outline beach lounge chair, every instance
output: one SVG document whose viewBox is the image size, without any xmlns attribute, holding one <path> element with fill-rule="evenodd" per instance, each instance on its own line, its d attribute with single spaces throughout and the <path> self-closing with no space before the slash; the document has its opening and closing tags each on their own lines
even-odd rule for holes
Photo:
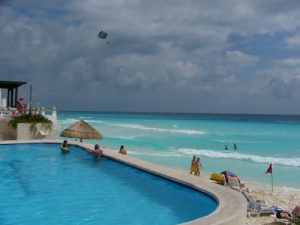
<svg viewBox="0 0 300 225">
<path fill-rule="evenodd" d="M 257 200 L 255 201 L 252 196 L 248 196 L 247 198 L 248 202 L 247 209 L 247 214 L 249 217 L 253 216 L 257 217 L 260 216 L 273 215 L 275 214 L 275 210 L 282 209 L 278 206 L 274 205 L 269 205 L 263 201 L 261 200 Z"/>
<path fill-rule="evenodd" d="M 242 188 L 241 188 L 237 178 L 235 177 L 228 176 L 228 184 L 230 187 L 231 188 L 237 191 L 242 192 Z"/>
</svg>

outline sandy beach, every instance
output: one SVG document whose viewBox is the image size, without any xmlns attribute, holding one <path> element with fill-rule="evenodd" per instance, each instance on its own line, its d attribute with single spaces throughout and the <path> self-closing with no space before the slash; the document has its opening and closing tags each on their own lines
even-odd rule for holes
<svg viewBox="0 0 300 225">
<path fill-rule="evenodd" d="M 285 187 L 273 187 L 273 193 L 270 185 L 260 183 L 250 182 L 243 180 L 243 182 L 249 190 L 252 197 L 256 200 L 263 200 L 269 205 L 276 205 L 286 210 L 292 211 L 296 205 L 300 205 L 300 189 Z M 246 225 L 272 225 L 279 224 L 274 222 L 274 219 L 269 215 L 264 216 L 256 217 L 247 217 L 246 221 Z M 206 173 L 203 173 L 200 175 L 205 177 L 203 178 L 209 180 L 210 175 Z"/>
<path fill-rule="evenodd" d="M 269 186 L 263 186 L 262 184 L 254 183 L 250 183 L 246 182 L 246 183 L 249 188 L 252 195 L 255 199 L 259 199 L 264 200 L 269 204 L 273 205 L 277 205 L 287 210 L 292 210 L 295 206 L 300 204 L 300 190 L 298 189 L 289 188 L 285 187 L 274 187 L 274 190 L 272 194 L 271 187 Z M 263 216 L 259 217 L 247 217 L 247 225 L 257 225 L 276 224 L 270 216 Z"/>
</svg>

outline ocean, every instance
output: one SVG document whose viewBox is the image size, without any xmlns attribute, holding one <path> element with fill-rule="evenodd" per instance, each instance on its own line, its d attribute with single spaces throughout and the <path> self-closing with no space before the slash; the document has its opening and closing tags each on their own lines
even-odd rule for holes
<svg viewBox="0 0 300 225">
<path fill-rule="evenodd" d="M 58 116 L 58 126 L 55 136 L 59 139 L 64 139 L 58 135 L 62 130 L 81 119 L 89 123 L 103 135 L 103 140 L 84 140 L 84 142 L 95 144 L 117 151 L 121 145 L 125 146 L 131 156 L 165 166 L 183 170 L 189 171 L 191 157 L 195 155 L 201 158 L 203 171 L 209 174 L 226 170 L 232 171 L 243 180 L 262 183 L 269 186 L 271 182 L 271 175 L 265 173 L 271 162 L 273 166 L 273 174 L 274 186 L 300 188 L 300 116 L 284 115 L 259 115 L 203 114 L 147 113 L 111 113 L 89 112 L 67 112 L 59 111 Z M 237 144 L 237 150 L 233 149 L 233 144 Z M 224 150 L 226 144 L 229 150 Z"/>
</svg>

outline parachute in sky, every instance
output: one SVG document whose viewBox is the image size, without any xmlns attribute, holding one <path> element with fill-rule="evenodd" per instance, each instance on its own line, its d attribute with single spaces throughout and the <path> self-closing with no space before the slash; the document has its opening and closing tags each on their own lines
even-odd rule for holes
<svg viewBox="0 0 300 225">
<path fill-rule="evenodd" d="M 103 39 L 107 39 L 108 34 L 106 32 L 102 31 L 100 31 L 98 35 L 98 38 Z"/>
</svg>

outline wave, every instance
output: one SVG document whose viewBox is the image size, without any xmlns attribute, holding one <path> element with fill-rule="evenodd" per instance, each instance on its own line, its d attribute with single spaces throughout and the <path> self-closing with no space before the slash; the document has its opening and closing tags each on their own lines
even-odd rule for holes
<svg viewBox="0 0 300 225">
<path fill-rule="evenodd" d="M 136 129 L 153 131 L 157 132 L 161 132 L 178 133 L 188 135 L 200 135 L 205 133 L 203 132 L 198 130 L 182 129 L 169 129 L 153 127 L 150 127 L 137 124 L 123 123 L 109 123 L 101 121 L 91 120 L 87 120 L 87 122 L 94 123 L 101 123 L 107 125 L 120 127 L 127 128 Z"/>
<path fill-rule="evenodd" d="M 66 119 L 62 120 L 58 120 L 58 125 L 63 124 L 71 124 L 76 122 L 79 120 L 73 119 Z"/>
<path fill-rule="evenodd" d="M 117 139 L 132 140 L 136 138 L 141 137 L 142 136 L 106 136 L 106 138 Z"/>
<path fill-rule="evenodd" d="M 152 156 L 167 157 L 182 157 L 182 154 L 181 154 L 174 152 L 157 153 L 153 152 L 144 152 L 130 151 L 130 155 L 143 155 Z"/>
<path fill-rule="evenodd" d="M 78 118 L 83 119 L 92 119 L 94 117 L 88 116 L 81 116 Z"/>
<path fill-rule="evenodd" d="M 272 162 L 274 164 L 286 166 L 289 166 L 300 167 L 300 158 L 288 158 L 270 157 L 253 155 L 236 153 L 228 152 L 221 152 L 209 150 L 203 150 L 186 148 L 182 148 L 178 151 L 184 154 L 193 155 L 200 155 L 212 158 L 219 158 L 232 159 L 247 160 L 258 163 L 268 163 Z"/>
<path fill-rule="evenodd" d="M 163 132 L 176 133 L 188 135 L 201 135 L 205 133 L 203 132 L 198 130 L 184 129 L 169 129 L 153 127 L 150 127 L 137 124 L 123 123 L 114 123 L 104 122 L 100 120 L 88 120 L 90 119 L 84 121 L 87 121 L 85 122 L 97 124 L 102 124 L 110 126 L 114 126 L 126 128 L 135 129 L 145 130 L 159 132 Z M 66 119 L 64 120 L 59 120 L 59 123 L 62 124 L 70 124 L 75 122 L 79 120 L 73 119 Z M 177 127 L 173 125 L 172 127 L 175 128 Z"/>
</svg>

